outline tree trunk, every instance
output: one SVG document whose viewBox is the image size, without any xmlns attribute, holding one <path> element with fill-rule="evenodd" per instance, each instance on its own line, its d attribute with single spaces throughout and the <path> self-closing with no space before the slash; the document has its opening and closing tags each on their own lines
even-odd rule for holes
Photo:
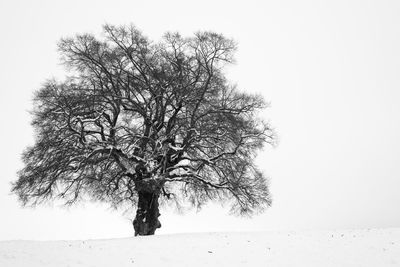
<svg viewBox="0 0 400 267">
<path fill-rule="evenodd" d="M 157 193 L 145 191 L 138 191 L 138 206 L 136 216 L 133 222 L 133 226 L 135 231 L 135 236 L 140 235 L 152 235 L 155 233 L 156 229 L 161 227 L 161 224 L 158 219 L 160 215 L 159 210 L 159 205 L 158 200 L 159 196 Z"/>
</svg>

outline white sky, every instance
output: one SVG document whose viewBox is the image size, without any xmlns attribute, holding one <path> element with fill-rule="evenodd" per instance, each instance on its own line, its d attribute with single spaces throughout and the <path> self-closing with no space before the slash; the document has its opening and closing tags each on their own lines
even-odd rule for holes
<svg viewBox="0 0 400 267">
<path fill-rule="evenodd" d="M 28 111 L 31 107 L 32 92 L 46 79 L 54 76 L 61 77 L 64 72 L 59 63 L 55 45 L 61 37 L 84 32 L 100 33 L 103 23 L 122 24 L 133 23 L 152 39 L 157 39 L 166 31 L 178 31 L 185 35 L 201 30 L 215 30 L 235 39 L 239 44 L 236 65 L 229 68 L 229 78 L 245 90 L 262 93 L 272 106 L 265 114 L 279 133 L 280 145 L 275 149 L 267 149 L 257 158 L 260 165 L 271 178 L 271 189 L 274 199 L 273 207 L 261 215 L 246 219 L 229 216 L 227 209 L 211 206 L 198 213 L 191 211 L 182 216 L 171 209 L 161 212 L 162 227 L 156 234 L 183 232 L 329 228 L 400 227 L 400 48 L 400 2 L 379 0 L 341 1 L 192 1 L 70 1 L 34 1 L 0 0 L 0 149 L 0 211 L 0 239 L 72 239 L 120 237 L 134 235 L 129 215 L 113 211 L 102 205 L 88 203 L 67 210 L 57 206 L 22 209 L 14 196 L 10 195 L 10 182 L 16 179 L 16 171 L 21 168 L 20 155 L 26 146 L 34 142 Z"/>
</svg>

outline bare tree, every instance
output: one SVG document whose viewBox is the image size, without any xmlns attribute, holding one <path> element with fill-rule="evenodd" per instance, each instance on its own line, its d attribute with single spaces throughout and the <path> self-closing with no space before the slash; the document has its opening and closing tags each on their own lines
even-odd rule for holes
<svg viewBox="0 0 400 267">
<path fill-rule="evenodd" d="M 64 81 L 49 80 L 35 93 L 32 125 L 36 131 L 36 142 L 23 153 L 24 166 L 12 188 L 24 205 L 30 204 L 34 205 L 57 197 L 69 205 L 87 196 L 94 200 L 109 202 L 115 207 L 126 206 L 137 207 L 136 217 L 133 222 L 135 235 L 152 235 L 161 225 L 159 221 L 159 201 L 178 200 L 187 200 L 194 206 L 200 206 L 209 200 L 226 201 L 231 204 L 232 210 L 241 214 L 249 214 L 269 206 L 271 201 L 266 179 L 254 164 L 255 153 L 266 143 L 272 144 L 274 140 L 271 128 L 256 114 L 267 105 L 261 96 L 241 92 L 227 81 L 222 71 L 225 64 L 233 62 L 233 56 L 236 46 L 233 41 L 213 32 L 199 32 L 189 38 L 183 38 L 177 33 L 167 33 L 159 43 L 151 42 L 133 26 L 118 27 L 105 25 L 103 39 L 87 34 L 61 40 L 58 47 L 64 64 L 68 67 L 69 75 Z"/>
</svg>

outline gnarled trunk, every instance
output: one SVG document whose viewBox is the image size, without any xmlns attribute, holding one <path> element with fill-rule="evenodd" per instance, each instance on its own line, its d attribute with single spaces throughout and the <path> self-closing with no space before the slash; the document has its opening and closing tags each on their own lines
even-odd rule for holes
<svg viewBox="0 0 400 267">
<path fill-rule="evenodd" d="M 155 233 L 156 229 L 161 227 L 161 224 L 158 219 L 160 215 L 159 210 L 159 204 L 158 202 L 159 194 L 154 192 L 142 191 L 138 191 L 138 206 L 136 216 L 133 222 L 133 226 L 135 231 L 135 236 L 140 235 L 152 235 Z"/>
</svg>

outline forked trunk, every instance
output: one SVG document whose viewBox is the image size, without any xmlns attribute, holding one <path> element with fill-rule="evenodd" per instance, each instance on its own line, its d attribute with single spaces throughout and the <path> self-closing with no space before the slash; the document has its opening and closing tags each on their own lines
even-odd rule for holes
<svg viewBox="0 0 400 267">
<path fill-rule="evenodd" d="M 161 227 L 161 224 L 158 219 L 160 215 L 159 210 L 159 205 L 158 201 L 159 195 L 153 192 L 139 191 L 138 194 L 138 206 L 136 216 L 133 222 L 133 226 L 135 231 L 135 236 L 140 235 L 152 235 L 155 233 L 156 229 Z"/>
</svg>

